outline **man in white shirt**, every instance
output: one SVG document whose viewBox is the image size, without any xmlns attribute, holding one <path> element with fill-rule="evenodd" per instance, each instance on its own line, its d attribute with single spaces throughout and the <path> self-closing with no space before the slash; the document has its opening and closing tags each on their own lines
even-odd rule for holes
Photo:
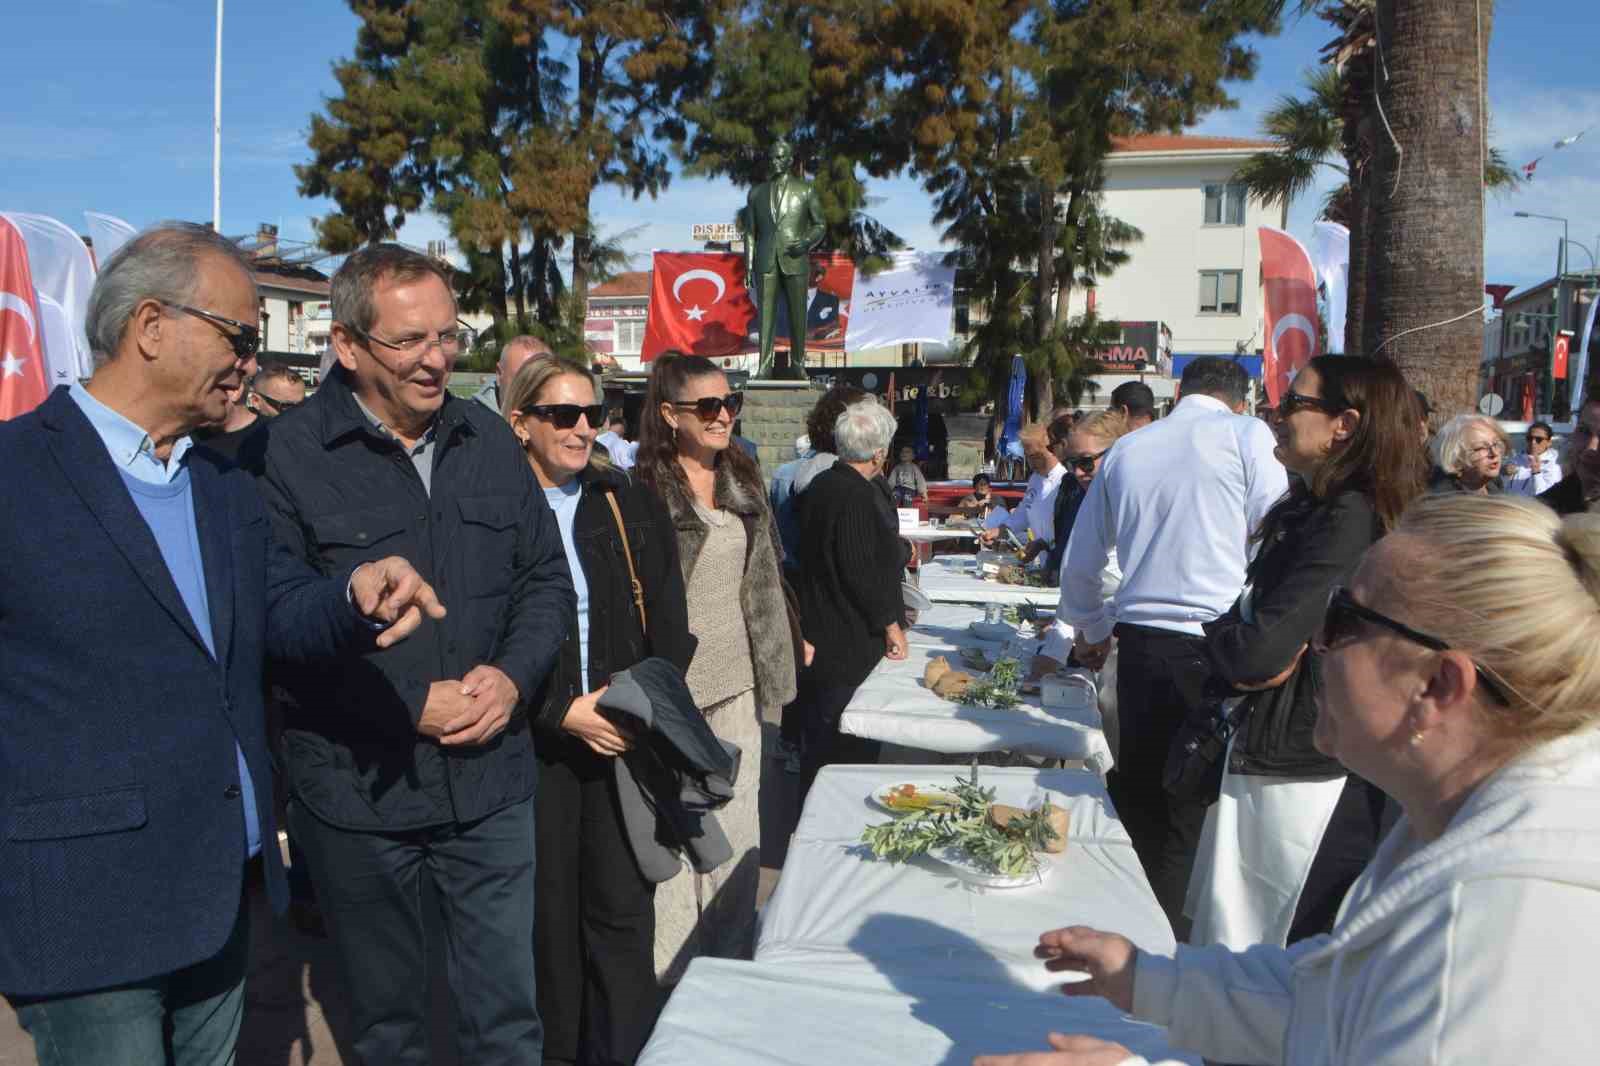
<svg viewBox="0 0 1600 1066">
<path fill-rule="evenodd" d="M 1200 708 L 1213 672 L 1205 648 L 1201 626 L 1228 610 L 1243 588 L 1252 532 L 1273 503 L 1287 491 L 1287 472 L 1274 456 L 1275 436 L 1262 420 L 1242 415 L 1249 383 L 1244 369 L 1228 357 L 1197 357 L 1181 378 L 1181 401 L 1171 415 L 1117 441 L 1089 487 L 1073 527 L 1062 571 L 1060 607 L 1075 630 L 1078 661 L 1097 669 L 1107 656 L 1114 625 L 1119 651 L 1117 692 L 1120 733 L 1118 765 L 1109 777 L 1108 788 L 1159 899 L 1180 936 L 1188 929 L 1181 908 L 1206 808 L 1203 803 L 1177 801 L 1165 792 L 1162 781 L 1168 750 L 1182 721 Z M 1102 571 L 1113 548 L 1122 568 L 1123 580 L 1110 605 L 1102 595 Z"/>
<path fill-rule="evenodd" d="M 1002 524 L 979 534 L 979 541 L 985 546 L 990 546 L 1000 537 L 1002 528 L 1010 528 L 1020 541 L 1027 543 L 1024 560 L 1029 561 L 1048 548 L 1054 535 L 1054 512 L 1057 493 L 1068 471 L 1050 450 L 1045 425 L 1036 423 L 1022 429 L 1019 436 L 1027 463 L 1032 471 L 1023 498 Z M 1027 542 L 1030 531 L 1035 540 Z"/>
</svg>

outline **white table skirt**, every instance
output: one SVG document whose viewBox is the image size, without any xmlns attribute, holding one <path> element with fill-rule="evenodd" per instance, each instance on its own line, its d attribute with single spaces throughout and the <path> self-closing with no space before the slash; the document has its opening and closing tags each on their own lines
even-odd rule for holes
<svg viewBox="0 0 1600 1066">
<path fill-rule="evenodd" d="M 938 973 L 967 982 L 994 983 L 1047 992 L 1062 982 L 1031 955 L 1041 931 L 1079 923 L 1126 935 L 1143 949 L 1169 954 L 1175 949 L 1173 935 L 1099 778 L 1084 771 L 981 767 L 979 784 L 996 789 L 996 801 L 1022 805 L 1047 797 L 1070 812 L 1068 845 L 1036 884 L 1007 890 L 971 886 L 929 857 L 897 866 L 874 858 L 859 840 L 863 828 L 891 818 L 866 798 L 881 784 L 944 784 L 971 771 L 949 766 L 829 766 L 820 772 L 807 799 L 776 890 L 764 910 L 756 951 L 756 961 L 788 964 L 809 973 L 848 976 Z"/>
<path fill-rule="evenodd" d="M 1008 585 L 978 577 L 974 572 L 975 556 L 968 554 L 951 554 L 938 557 L 921 565 L 918 582 L 922 592 L 935 602 L 979 604 L 997 603 L 1008 605 L 1030 604 L 1053 608 L 1059 603 L 1058 589 Z"/>
<path fill-rule="evenodd" d="M 643 1066 L 963 1066 L 977 1054 L 1043 1050 L 1049 1030 L 1086 1034 L 1117 1042 L 1152 1061 L 1174 1058 L 1163 1029 L 1127 1018 L 1101 998 L 1075 998 L 998 983 L 979 988 L 940 974 L 844 977 L 781 964 L 701 958 L 694 961 L 672 995 L 638 1063 Z M 1180 1059 L 1199 1066 L 1199 1058 Z"/>
<path fill-rule="evenodd" d="M 953 755 L 997 751 L 1020 751 L 1049 758 L 1080 759 L 1103 775 L 1114 763 L 1104 734 L 1098 705 L 1086 699 L 1076 707 L 1044 709 L 1033 695 L 1016 708 L 1001 710 L 968 706 L 946 700 L 924 686 L 921 678 L 929 660 L 942 655 L 957 669 L 964 669 L 959 653 L 960 646 L 979 646 L 992 658 L 1002 646 L 980 641 L 966 627 L 983 616 L 979 609 L 942 605 L 922 614 L 908 635 L 908 656 L 900 662 L 884 659 L 856 690 L 841 717 L 839 729 L 852 735 Z"/>
<path fill-rule="evenodd" d="M 929 542 L 960 539 L 971 540 L 976 538 L 976 532 L 970 528 L 958 527 L 940 527 L 936 528 L 924 525 L 920 525 L 912 529 L 901 529 L 898 534 L 900 538 L 915 542 Z"/>
</svg>

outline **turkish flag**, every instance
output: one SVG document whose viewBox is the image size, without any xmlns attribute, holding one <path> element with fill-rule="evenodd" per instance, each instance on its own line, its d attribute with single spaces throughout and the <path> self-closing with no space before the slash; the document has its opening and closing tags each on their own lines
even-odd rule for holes
<svg viewBox="0 0 1600 1066">
<path fill-rule="evenodd" d="M 655 252 L 653 259 L 652 287 L 646 330 L 640 351 L 645 362 L 668 350 L 709 357 L 728 356 L 754 350 L 755 307 L 745 286 L 743 256 L 731 253 L 687 253 Z"/>
<path fill-rule="evenodd" d="M 1566 379 L 1568 371 L 1568 363 L 1570 351 L 1571 331 L 1560 331 L 1556 339 L 1552 356 L 1552 379 Z"/>
<path fill-rule="evenodd" d="M 23 235 L 9 222 L 0 217 L 0 419 L 9 420 L 26 413 L 43 402 L 49 393 L 45 365 L 41 322 Z"/>
<path fill-rule="evenodd" d="M 1262 265 L 1263 307 L 1265 341 L 1263 348 L 1263 382 L 1270 403 L 1277 406 L 1295 372 L 1318 354 L 1319 319 L 1315 273 L 1308 251 L 1291 235 L 1275 227 L 1259 227 Z"/>
</svg>

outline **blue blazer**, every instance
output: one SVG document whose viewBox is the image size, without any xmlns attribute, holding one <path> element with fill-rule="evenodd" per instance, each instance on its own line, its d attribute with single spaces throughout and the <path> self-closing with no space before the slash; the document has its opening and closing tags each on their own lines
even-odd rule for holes
<svg viewBox="0 0 1600 1066">
<path fill-rule="evenodd" d="M 235 746 L 243 750 L 255 788 L 269 894 L 280 909 L 286 896 L 274 820 L 273 781 L 264 719 L 262 669 L 266 654 L 301 662 L 371 638 L 345 597 L 348 574 L 324 579 L 274 544 L 252 478 L 196 448 L 188 458 L 216 655 L 207 652 L 148 529 L 97 433 L 63 387 L 38 410 L 0 426 L 0 938 L 0 994 L 36 996 L 93 990 L 168 973 L 217 954 L 231 931 L 240 905 L 246 845 Z"/>
</svg>

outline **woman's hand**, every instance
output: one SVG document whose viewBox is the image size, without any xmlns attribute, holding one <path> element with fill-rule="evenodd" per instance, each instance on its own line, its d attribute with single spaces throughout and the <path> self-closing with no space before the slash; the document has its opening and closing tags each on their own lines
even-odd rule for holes
<svg viewBox="0 0 1600 1066">
<path fill-rule="evenodd" d="M 908 643 L 904 632 L 899 624 L 891 624 L 885 629 L 886 658 L 897 661 L 906 660 L 908 653 Z"/>
<path fill-rule="evenodd" d="M 1063 984 L 1062 992 L 1070 996 L 1101 996 L 1126 1014 L 1133 1010 L 1134 975 L 1137 950 L 1130 940 L 1118 935 L 1106 933 L 1084 926 L 1073 926 L 1047 932 L 1041 935 L 1035 955 L 1046 960 L 1046 968 L 1054 973 L 1068 970 L 1089 973 L 1089 981 Z"/>
<path fill-rule="evenodd" d="M 1027 544 L 1025 548 L 1019 553 L 1023 562 L 1028 563 L 1032 561 L 1049 547 L 1049 544 L 1041 539 L 1035 539 Z"/>
<path fill-rule="evenodd" d="M 1073 1036 L 1052 1032 L 1047 1037 L 1053 1051 L 981 1056 L 974 1059 L 973 1066 L 1117 1066 L 1135 1056 L 1124 1046 L 1086 1036 Z"/>
<path fill-rule="evenodd" d="M 803 666 L 808 667 L 812 665 L 815 655 L 815 647 L 808 641 L 802 640 L 803 650 Z"/>
<path fill-rule="evenodd" d="M 1307 645 L 1302 645 L 1289 665 L 1281 672 L 1268 680 L 1256 682 L 1242 683 L 1235 683 L 1233 687 L 1242 691 L 1260 691 L 1279 687 L 1288 680 L 1300 663 L 1307 649 Z"/>
<path fill-rule="evenodd" d="M 631 749 L 631 743 L 614 724 L 597 710 L 598 701 L 607 688 L 603 687 L 574 699 L 561 723 L 561 729 L 585 742 L 596 754 L 606 757 L 614 757 Z"/>
</svg>

